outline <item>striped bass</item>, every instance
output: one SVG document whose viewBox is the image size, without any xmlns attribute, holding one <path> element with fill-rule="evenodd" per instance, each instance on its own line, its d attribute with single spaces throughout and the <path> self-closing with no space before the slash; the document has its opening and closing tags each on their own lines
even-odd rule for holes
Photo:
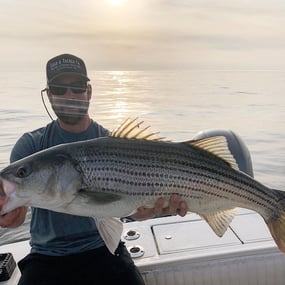
<svg viewBox="0 0 285 285">
<path fill-rule="evenodd" d="M 166 141 L 144 128 L 140 128 L 140 122 L 128 120 L 108 137 L 56 146 L 34 154 L 11 164 L 0 172 L 0 196 L 8 201 L 3 207 L 0 214 L 6 213 L 15 208 L 23 205 L 48 209 L 69 214 L 94 217 L 98 222 L 99 231 L 105 242 L 111 236 L 120 236 L 121 228 L 115 231 L 116 225 L 111 223 L 114 217 L 123 217 L 132 213 L 141 206 L 153 207 L 158 197 L 164 197 L 166 202 L 172 194 L 177 194 L 187 202 L 189 209 L 203 217 L 218 236 L 223 236 L 233 218 L 237 207 L 247 208 L 256 212 L 262 216 L 270 231 L 272 236 L 280 250 L 285 253 L 285 192 L 269 188 L 239 170 L 234 158 L 229 149 L 226 138 L 221 136 L 183 142 L 174 142 Z M 110 248 L 116 248 L 116 239 Z"/>
</svg>

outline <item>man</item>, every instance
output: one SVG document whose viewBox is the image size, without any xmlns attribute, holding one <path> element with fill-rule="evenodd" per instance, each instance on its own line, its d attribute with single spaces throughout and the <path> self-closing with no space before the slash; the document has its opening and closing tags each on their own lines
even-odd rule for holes
<svg viewBox="0 0 285 285">
<path fill-rule="evenodd" d="M 119 284 L 144 284 L 143 280 L 128 253 L 123 243 L 119 243 L 118 247 L 114 255 L 109 252 L 97 229 L 93 218 L 70 215 L 32 207 L 32 216 L 30 229 L 31 237 L 31 253 L 18 263 L 22 274 L 19 285 L 69 284 Z M 82 59 L 70 54 L 62 54 L 49 60 L 46 67 L 47 81 L 47 95 L 57 119 L 44 127 L 25 134 L 16 142 L 11 154 L 11 162 L 15 161 L 39 151 L 59 144 L 85 140 L 108 135 L 110 132 L 91 119 L 88 113 L 89 104 L 92 94 L 92 90 L 87 73 L 86 67 Z M 153 209 L 147 209 L 141 206 L 131 218 L 137 220 L 142 220 L 165 214 L 177 214 L 184 216 L 188 210 L 185 202 L 180 202 L 179 197 L 174 195 L 169 202 L 169 207 L 163 208 L 164 203 L 163 199 L 158 199 Z M 20 207 L 0 218 L 0 227 L 16 227 L 24 222 L 27 211 L 27 207 Z M 5 202 L 1 201 L 0 210 Z"/>
</svg>

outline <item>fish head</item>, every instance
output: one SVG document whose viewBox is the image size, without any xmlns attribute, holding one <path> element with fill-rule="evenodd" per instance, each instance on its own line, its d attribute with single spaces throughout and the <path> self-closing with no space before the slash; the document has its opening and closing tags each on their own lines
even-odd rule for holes
<svg viewBox="0 0 285 285">
<path fill-rule="evenodd" d="M 3 169 L 0 173 L 0 198 L 4 204 L 0 212 L 0 214 L 4 214 L 20 206 L 30 206 L 55 210 L 60 207 L 63 207 L 72 201 L 81 187 L 82 177 L 81 171 L 68 153 L 51 150 L 37 153 L 15 162 Z"/>
</svg>

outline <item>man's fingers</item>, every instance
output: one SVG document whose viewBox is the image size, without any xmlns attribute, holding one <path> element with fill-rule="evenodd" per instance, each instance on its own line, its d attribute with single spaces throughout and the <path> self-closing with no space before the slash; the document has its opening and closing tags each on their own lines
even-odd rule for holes
<svg viewBox="0 0 285 285">
<path fill-rule="evenodd" d="M 177 214 L 183 217 L 187 214 L 188 210 L 189 210 L 188 207 L 187 203 L 183 201 L 182 200 L 179 204 L 179 207 L 177 211 Z"/>
<path fill-rule="evenodd" d="M 144 206 L 138 207 L 137 212 L 132 215 L 132 218 L 136 220 L 143 220 L 156 217 L 162 216 L 175 215 L 177 214 L 181 216 L 185 216 L 188 211 L 188 207 L 186 202 L 180 200 L 180 196 L 176 194 L 175 194 L 170 197 L 170 198 L 168 202 L 168 206 L 164 207 L 164 206 L 167 201 L 163 198 L 159 198 L 157 199 L 153 208 L 147 208 Z"/>
<path fill-rule="evenodd" d="M 164 204 L 164 200 L 163 198 L 159 198 L 159 200 L 158 198 L 153 209 L 153 212 L 154 216 L 158 216 L 163 214 L 164 208 L 163 209 Z"/>
<path fill-rule="evenodd" d="M 173 195 L 170 197 L 169 204 L 167 207 L 163 208 L 161 214 L 164 215 L 173 215 L 177 214 L 177 210 L 179 206 L 180 199 L 178 195 Z"/>
</svg>

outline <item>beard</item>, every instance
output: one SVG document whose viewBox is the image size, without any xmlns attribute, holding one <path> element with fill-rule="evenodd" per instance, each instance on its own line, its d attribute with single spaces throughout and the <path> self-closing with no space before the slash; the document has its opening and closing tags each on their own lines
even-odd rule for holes
<svg viewBox="0 0 285 285">
<path fill-rule="evenodd" d="M 52 108 L 57 117 L 63 122 L 70 125 L 75 125 L 83 119 L 88 113 L 89 106 L 89 102 L 88 100 L 66 99 L 60 99 L 62 100 L 57 100 L 57 102 L 53 102 L 52 104 Z"/>
</svg>

